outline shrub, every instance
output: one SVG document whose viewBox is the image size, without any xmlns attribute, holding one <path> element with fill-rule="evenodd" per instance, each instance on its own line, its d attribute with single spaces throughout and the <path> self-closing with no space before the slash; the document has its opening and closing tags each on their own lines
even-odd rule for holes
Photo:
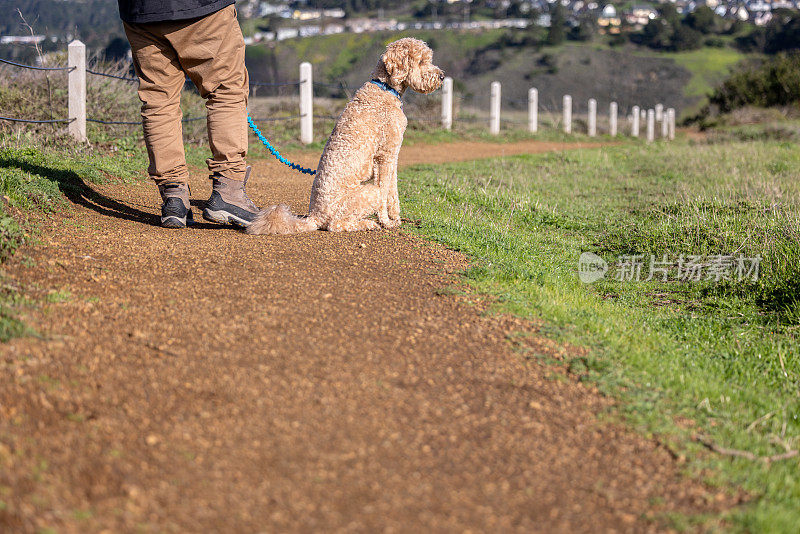
<svg viewBox="0 0 800 534">
<path fill-rule="evenodd" d="M 767 28 L 766 35 L 765 52 L 771 54 L 784 51 L 800 49 L 800 14 L 788 12 L 779 12 L 774 14 L 774 17 Z"/>
<path fill-rule="evenodd" d="M 596 22 L 592 19 L 588 17 L 582 17 L 578 25 L 573 27 L 569 32 L 568 37 L 570 40 L 587 42 L 592 40 L 595 36 L 597 32 Z"/>
<path fill-rule="evenodd" d="M 777 106 L 785 106 L 800 102 L 800 53 L 780 54 L 758 65 L 752 63 L 733 73 L 710 95 L 709 102 L 724 113 L 746 106 L 768 107 Z"/>
<path fill-rule="evenodd" d="M 800 14 L 784 10 L 776 10 L 773 14 L 773 18 L 766 27 L 754 27 L 750 33 L 735 38 L 736 46 L 741 50 L 747 52 L 762 52 L 770 54 L 800 49 Z"/>
<path fill-rule="evenodd" d="M 704 42 L 705 46 L 716 48 L 725 48 L 727 44 L 725 40 L 719 37 L 707 37 Z"/>
<path fill-rule="evenodd" d="M 551 24 L 547 34 L 546 43 L 552 46 L 556 46 L 562 43 L 566 36 L 566 15 L 565 10 L 561 3 L 557 1 L 551 9 Z"/>
<path fill-rule="evenodd" d="M 719 33 L 720 29 L 723 25 L 722 18 L 715 14 L 713 10 L 707 6 L 700 6 L 693 12 L 687 15 L 685 21 L 688 26 L 704 34 Z"/>
<path fill-rule="evenodd" d="M 680 51 L 695 50 L 701 48 L 703 43 L 703 34 L 685 25 L 680 25 L 674 31 L 669 48 L 674 51 Z"/>
</svg>

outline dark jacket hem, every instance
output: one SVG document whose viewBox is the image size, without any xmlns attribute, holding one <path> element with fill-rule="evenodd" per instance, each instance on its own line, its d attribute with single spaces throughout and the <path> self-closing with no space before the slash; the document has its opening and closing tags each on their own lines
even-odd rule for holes
<svg viewBox="0 0 800 534">
<path fill-rule="evenodd" d="M 165 12 L 161 12 L 130 14 L 120 12 L 120 16 L 123 21 L 130 24 L 140 24 L 160 22 L 185 20 L 202 17 L 218 11 L 234 4 L 236 0 L 219 0 L 209 5 L 183 10 L 170 10 Z"/>
</svg>

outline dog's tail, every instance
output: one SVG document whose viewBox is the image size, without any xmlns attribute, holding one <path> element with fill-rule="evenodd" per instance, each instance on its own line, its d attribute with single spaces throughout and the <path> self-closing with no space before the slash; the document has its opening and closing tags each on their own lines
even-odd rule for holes
<svg viewBox="0 0 800 534">
<path fill-rule="evenodd" d="M 315 217 L 299 217 L 293 214 L 288 206 L 282 204 L 269 207 L 261 210 L 247 228 L 246 232 L 253 235 L 260 234 L 290 234 L 313 231 L 319 229 L 320 226 Z"/>
</svg>

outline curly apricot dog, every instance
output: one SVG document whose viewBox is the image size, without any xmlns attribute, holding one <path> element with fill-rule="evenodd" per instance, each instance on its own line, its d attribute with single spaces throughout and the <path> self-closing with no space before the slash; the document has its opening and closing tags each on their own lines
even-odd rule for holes
<svg viewBox="0 0 800 534">
<path fill-rule="evenodd" d="M 261 211 L 247 229 L 249 234 L 288 234 L 323 229 L 331 231 L 354 231 L 396 227 L 401 224 L 397 180 L 397 161 L 407 123 L 402 107 L 401 95 L 409 88 L 420 93 L 430 93 L 439 88 L 444 78 L 443 70 L 432 64 L 432 51 L 422 40 L 405 38 L 389 44 L 372 74 L 373 79 L 358 90 L 338 119 L 321 157 L 311 193 L 308 217 L 294 216 L 287 205 L 272 206 Z M 377 221 L 367 218 L 377 213 Z"/>
</svg>

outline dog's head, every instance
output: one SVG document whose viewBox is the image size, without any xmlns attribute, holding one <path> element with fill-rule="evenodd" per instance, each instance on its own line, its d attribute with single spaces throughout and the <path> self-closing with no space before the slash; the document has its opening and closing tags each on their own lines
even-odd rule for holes
<svg viewBox="0 0 800 534">
<path fill-rule="evenodd" d="M 388 45 L 375 70 L 374 76 L 380 79 L 401 92 L 408 88 L 420 93 L 430 93 L 440 88 L 445 77 L 443 71 L 432 63 L 433 52 L 424 41 L 413 38 L 403 38 Z"/>
</svg>

